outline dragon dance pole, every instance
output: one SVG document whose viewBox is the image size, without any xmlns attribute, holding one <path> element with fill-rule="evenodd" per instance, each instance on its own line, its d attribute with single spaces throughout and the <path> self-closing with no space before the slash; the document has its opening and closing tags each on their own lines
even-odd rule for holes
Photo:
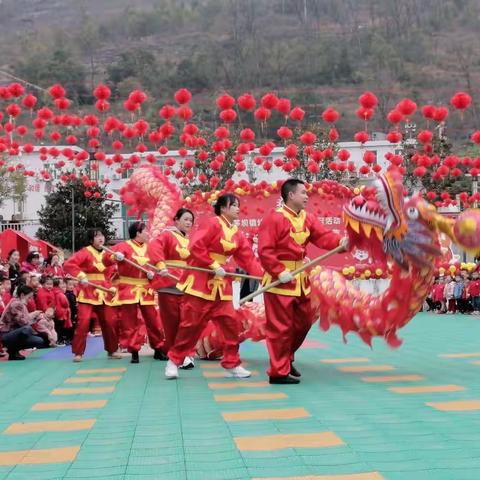
<svg viewBox="0 0 480 480">
<path fill-rule="evenodd" d="M 334 249 L 329 251 L 324 254 L 319 256 L 307 263 L 301 267 L 291 272 L 292 276 L 294 277 L 298 274 L 314 266 L 323 260 L 333 255 L 344 251 L 344 248 L 341 244 Z M 240 305 L 242 305 L 259 295 L 281 284 L 280 280 L 275 280 L 256 291 L 245 297 L 240 301 Z"/>
<path fill-rule="evenodd" d="M 181 269 L 188 270 L 197 271 L 211 274 L 215 274 L 215 270 L 205 268 L 197 267 L 189 265 L 176 265 L 170 264 L 166 262 L 167 267 L 169 266 Z M 229 272 L 225 272 L 225 275 L 235 277 L 252 280 L 261 281 L 261 277 L 252 276 L 245 274 Z"/>
<path fill-rule="evenodd" d="M 116 292 L 116 288 L 108 288 L 94 283 L 89 281 L 86 281 L 86 285 L 90 286 L 103 292 L 113 294 L 113 296 Z M 72 276 L 68 276 L 65 278 L 72 280 L 79 282 L 81 280 Z"/>
<path fill-rule="evenodd" d="M 145 268 L 141 266 L 135 262 L 129 259 L 125 258 L 124 257 L 124 262 L 133 267 L 143 272 L 143 273 L 148 274 L 149 272 L 154 273 L 158 273 L 159 271 L 157 268 L 152 265 L 148 263 L 145 265 L 150 268 Z M 104 250 L 108 253 L 115 255 L 116 252 L 108 248 L 109 247 L 102 246 L 103 250 Z M 169 274 L 166 276 L 174 280 L 179 281 L 179 278 L 173 275 Z"/>
</svg>

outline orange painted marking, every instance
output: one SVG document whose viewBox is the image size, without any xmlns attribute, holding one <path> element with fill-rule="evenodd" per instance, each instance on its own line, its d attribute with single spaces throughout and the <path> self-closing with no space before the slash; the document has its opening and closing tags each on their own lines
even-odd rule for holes
<svg viewBox="0 0 480 480">
<path fill-rule="evenodd" d="M 453 385 L 422 386 L 406 387 L 390 387 L 389 390 L 396 393 L 403 394 L 428 393 L 454 392 L 466 390 L 463 386 Z"/>
<path fill-rule="evenodd" d="M 107 373 L 124 372 L 128 369 L 124 367 L 119 367 L 117 368 L 106 368 L 86 369 L 81 369 L 77 370 L 76 374 L 88 374 L 103 373 Z"/>
<path fill-rule="evenodd" d="M 199 366 L 203 369 L 222 369 L 220 362 L 205 363 L 201 362 Z M 242 362 L 242 366 L 246 367 L 247 366 L 250 364 L 247 362 Z"/>
<path fill-rule="evenodd" d="M 344 445 L 344 443 L 334 432 L 319 432 L 321 433 L 297 434 L 286 434 L 259 436 L 241 437 L 235 437 L 234 440 L 239 450 L 244 451 L 269 451 L 290 448 L 323 448 Z"/>
<path fill-rule="evenodd" d="M 7 428 L 4 433 L 9 434 L 19 434 L 43 432 L 60 432 L 67 431 L 84 430 L 92 428 L 96 421 L 95 419 L 89 419 L 85 420 L 65 421 L 28 422 L 26 423 L 14 423 Z"/>
<path fill-rule="evenodd" d="M 224 382 L 208 383 L 209 388 L 214 389 L 225 389 L 246 388 L 257 388 L 268 387 L 269 383 L 265 381 L 254 382 L 242 381 L 236 382 Z"/>
<path fill-rule="evenodd" d="M 323 363 L 332 364 L 353 363 L 359 363 L 370 362 L 370 359 L 365 357 L 354 357 L 350 358 L 330 358 L 319 360 Z"/>
<path fill-rule="evenodd" d="M 278 392 L 280 393 L 248 393 L 232 395 L 214 395 L 215 401 L 220 402 L 233 402 L 240 401 L 271 400 L 289 398 L 285 393 Z"/>
<path fill-rule="evenodd" d="M 362 381 L 374 383 L 388 382 L 411 381 L 420 381 L 424 380 L 424 377 L 419 375 L 391 375 L 389 376 L 373 376 L 361 377 Z"/>
<path fill-rule="evenodd" d="M 103 408 L 106 404 L 108 400 L 94 400 L 90 401 L 79 401 L 65 402 L 43 403 L 38 403 L 33 405 L 32 410 L 35 411 L 60 410 L 73 410 L 92 409 Z"/>
<path fill-rule="evenodd" d="M 228 378 L 230 377 L 225 377 L 225 373 L 223 369 L 220 371 L 208 371 L 202 372 L 202 375 L 206 378 Z M 259 375 L 259 371 L 252 371 L 250 376 L 257 376 Z"/>
<path fill-rule="evenodd" d="M 89 394 L 94 394 L 111 393 L 115 390 L 115 386 L 107 386 L 103 387 L 92 387 L 70 388 L 57 388 L 52 391 L 51 395 L 66 395 Z"/>
<path fill-rule="evenodd" d="M 74 461 L 80 449 L 80 446 L 70 446 L 72 447 L 55 448 L 47 449 L 27 450 L 4 452 L 0 452 L 0 466 L 5 466 L 23 464 L 45 464 L 70 462 Z"/>
<path fill-rule="evenodd" d="M 310 415 L 305 409 L 300 407 L 301 408 L 277 409 L 272 409 L 256 410 L 233 412 L 223 412 L 222 415 L 225 421 L 233 422 L 238 421 L 270 420 L 284 420 L 309 417 Z"/>
<path fill-rule="evenodd" d="M 114 382 L 119 380 L 123 377 L 119 376 L 99 376 L 97 377 L 74 377 L 66 379 L 64 383 L 70 384 L 91 383 L 105 383 Z"/>
<path fill-rule="evenodd" d="M 430 402 L 425 404 L 435 409 L 442 411 L 475 411 L 480 410 L 480 400 L 462 400 L 458 401 L 436 402 Z"/>
<path fill-rule="evenodd" d="M 376 472 L 368 472 L 366 473 L 345 474 L 339 475 L 323 475 L 319 476 L 315 475 L 304 476 L 286 477 L 282 477 L 254 478 L 251 480 L 384 480 L 384 477 L 380 473 Z"/>
<path fill-rule="evenodd" d="M 384 371 L 388 371 L 395 370 L 395 367 L 388 365 L 353 365 L 351 366 L 336 367 L 338 368 L 336 369 L 343 372 L 352 373 L 375 372 Z"/>
<path fill-rule="evenodd" d="M 444 354 L 440 354 L 439 357 L 444 358 L 471 358 L 480 357 L 480 352 L 473 352 L 471 353 L 458 353 Z"/>
</svg>

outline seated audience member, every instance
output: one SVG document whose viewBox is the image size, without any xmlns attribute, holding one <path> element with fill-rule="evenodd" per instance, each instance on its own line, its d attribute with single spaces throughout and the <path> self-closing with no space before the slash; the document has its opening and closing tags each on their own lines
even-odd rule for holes
<svg viewBox="0 0 480 480">
<path fill-rule="evenodd" d="M 55 323 L 54 319 L 55 315 L 53 307 L 48 307 L 45 312 L 41 312 L 37 317 L 35 323 L 32 324 L 32 328 L 37 334 L 43 338 L 45 343 L 50 347 L 56 347 L 57 345 L 58 336 L 55 327 Z"/>
<path fill-rule="evenodd" d="M 32 328 L 32 324 L 36 322 L 41 313 L 37 310 L 32 312 L 28 312 L 27 305 L 28 301 L 33 297 L 33 292 L 32 288 L 25 285 L 20 285 L 17 290 L 17 297 L 14 297 L 5 310 L 0 318 L 0 338 L 9 355 L 9 360 L 23 360 L 26 358 L 18 352 L 23 349 L 30 348 L 41 348 L 45 346 L 45 340 Z"/>
</svg>

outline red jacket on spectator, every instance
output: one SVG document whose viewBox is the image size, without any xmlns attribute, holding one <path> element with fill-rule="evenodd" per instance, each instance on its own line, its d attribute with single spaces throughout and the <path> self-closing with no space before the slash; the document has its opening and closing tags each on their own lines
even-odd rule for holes
<svg viewBox="0 0 480 480">
<path fill-rule="evenodd" d="M 53 265 L 47 265 L 44 270 L 44 275 L 46 275 L 54 277 L 61 277 L 61 278 L 65 277 L 65 274 L 62 266 L 60 265 L 51 266 Z"/>
<path fill-rule="evenodd" d="M 436 302 L 441 302 L 445 300 L 444 293 L 445 284 L 441 283 L 437 283 L 433 285 L 432 292 L 432 300 Z"/>
<path fill-rule="evenodd" d="M 475 279 L 477 280 L 471 280 L 469 284 L 467 289 L 468 293 L 471 297 L 475 297 L 480 296 L 480 279 Z"/>
<path fill-rule="evenodd" d="M 45 312 L 49 308 L 55 308 L 55 296 L 53 290 L 48 290 L 43 287 L 40 287 L 37 292 L 36 303 L 37 309 Z"/>
<path fill-rule="evenodd" d="M 64 321 L 64 328 L 70 328 L 72 327 L 70 307 L 68 300 L 65 294 L 62 289 L 58 287 L 54 287 L 52 291 L 54 295 L 55 303 L 55 318 L 59 321 Z"/>
</svg>

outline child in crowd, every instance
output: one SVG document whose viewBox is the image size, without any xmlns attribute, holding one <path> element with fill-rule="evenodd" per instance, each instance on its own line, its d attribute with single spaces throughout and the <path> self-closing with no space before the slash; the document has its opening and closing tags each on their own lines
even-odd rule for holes
<svg viewBox="0 0 480 480">
<path fill-rule="evenodd" d="M 455 278 L 453 296 L 455 300 L 456 310 L 463 314 L 466 311 L 463 296 L 465 288 L 465 283 L 462 277 L 457 275 Z"/>
<path fill-rule="evenodd" d="M 446 309 L 444 291 L 445 288 L 444 277 L 438 277 L 435 282 L 432 288 L 432 294 L 433 310 L 437 313 L 445 313 Z"/>
<path fill-rule="evenodd" d="M 37 292 L 36 301 L 37 309 L 45 312 L 49 308 L 55 308 L 55 296 L 53 290 L 53 281 L 52 277 L 47 275 L 40 278 L 40 287 Z"/>
<path fill-rule="evenodd" d="M 455 285 L 455 281 L 453 277 L 447 277 L 447 278 L 444 290 L 444 297 L 446 302 L 447 312 L 448 314 L 452 314 L 456 313 L 456 303 L 454 295 Z"/>
<path fill-rule="evenodd" d="M 478 272 L 473 272 L 471 280 L 467 288 L 467 292 L 472 306 L 473 314 L 480 314 L 480 280 Z"/>
<path fill-rule="evenodd" d="M 72 327 L 71 316 L 69 301 L 65 294 L 66 288 L 64 280 L 59 278 L 53 278 L 53 291 L 55 302 L 55 327 L 58 337 L 58 346 L 64 346 L 69 344 L 68 333 Z"/>
</svg>

